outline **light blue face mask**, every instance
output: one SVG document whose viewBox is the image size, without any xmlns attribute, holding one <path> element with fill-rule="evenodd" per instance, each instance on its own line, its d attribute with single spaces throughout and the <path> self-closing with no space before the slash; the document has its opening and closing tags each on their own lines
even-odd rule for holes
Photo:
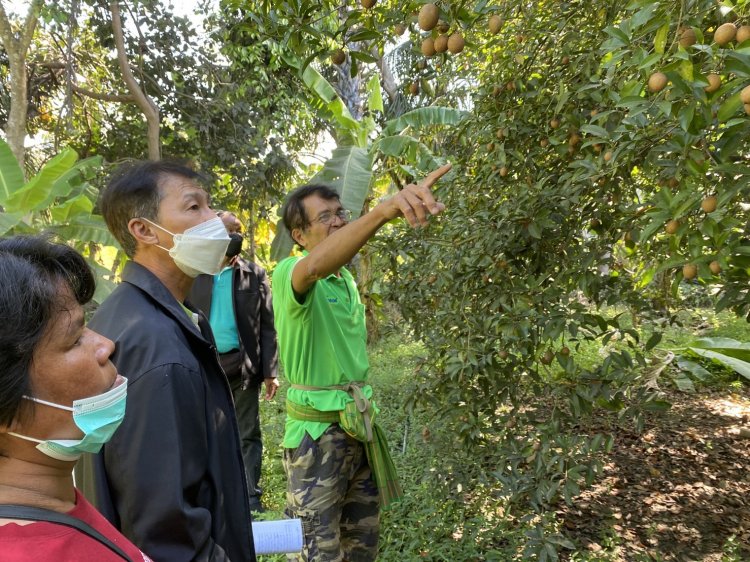
<svg viewBox="0 0 750 562">
<path fill-rule="evenodd" d="M 84 452 L 95 453 L 99 452 L 104 444 L 109 441 L 124 418 L 125 414 L 127 389 L 127 378 L 118 375 L 113 388 L 102 394 L 74 401 L 72 407 L 64 406 L 31 397 L 24 396 L 24 398 L 44 405 L 73 412 L 74 421 L 84 434 L 83 439 L 73 439 L 41 440 L 11 432 L 7 434 L 26 440 L 38 443 L 36 448 L 48 456 L 62 461 L 76 461 Z"/>
</svg>

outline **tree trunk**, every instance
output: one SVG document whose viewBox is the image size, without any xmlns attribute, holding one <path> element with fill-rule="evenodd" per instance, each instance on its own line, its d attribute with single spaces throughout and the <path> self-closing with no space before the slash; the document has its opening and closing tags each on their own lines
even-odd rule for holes
<svg viewBox="0 0 750 562">
<path fill-rule="evenodd" d="M 395 103 L 398 92 L 397 85 L 392 70 L 383 56 L 379 56 L 376 63 L 381 73 L 381 85 L 386 92 L 391 103 Z"/>
<path fill-rule="evenodd" d="M 257 246 L 255 238 L 256 230 L 256 214 L 254 202 L 251 202 L 248 211 L 248 220 L 246 228 L 245 237 L 248 241 L 247 255 L 251 261 L 255 262 L 257 257 Z"/>
<path fill-rule="evenodd" d="M 351 59 L 347 55 L 347 60 L 342 64 L 337 66 L 338 78 L 334 86 L 337 92 L 344 102 L 352 116 L 355 120 L 360 121 L 363 116 L 361 95 L 359 90 L 360 84 L 360 77 L 358 73 L 353 78 L 351 75 Z"/>
<path fill-rule="evenodd" d="M 20 166 L 24 173 L 25 157 L 25 143 L 28 102 L 27 73 L 25 62 L 25 56 L 8 51 L 11 81 L 10 86 L 11 98 L 9 116 L 5 132 L 8 143 Z"/>
<path fill-rule="evenodd" d="M 29 6 L 27 15 L 17 39 L 4 8 L 0 0 L 0 39 L 8 55 L 9 61 L 11 82 L 10 86 L 11 96 L 9 116 L 5 132 L 8 143 L 20 166 L 24 172 L 25 156 L 25 141 L 28 100 L 26 58 L 29 47 L 35 31 L 42 5 L 42 0 L 33 0 Z"/>
<path fill-rule="evenodd" d="M 112 24 L 117 53 L 118 62 L 123 78 L 128 90 L 146 118 L 148 130 L 147 135 L 149 160 L 159 160 L 161 156 L 159 135 L 160 127 L 159 110 L 153 101 L 138 84 L 130 68 L 125 48 L 119 4 L 118 0 L 112 0 L 109 5 L 112 16 Z"/>
</svg>

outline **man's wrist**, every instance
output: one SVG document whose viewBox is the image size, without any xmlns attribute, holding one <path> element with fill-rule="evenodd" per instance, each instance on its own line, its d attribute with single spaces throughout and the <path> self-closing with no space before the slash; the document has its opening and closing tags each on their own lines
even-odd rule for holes
<svg viewBox="0 0 750 562">
<path fill-rule="evenodd" d="M 380 228 L 395 218 L 390 208 L 393 204 L 390 198 L 379 203 L 370 210 L 368 214 L 373 216 L 373 218 L 377 220 L 377 228 Z"/>
</svg>

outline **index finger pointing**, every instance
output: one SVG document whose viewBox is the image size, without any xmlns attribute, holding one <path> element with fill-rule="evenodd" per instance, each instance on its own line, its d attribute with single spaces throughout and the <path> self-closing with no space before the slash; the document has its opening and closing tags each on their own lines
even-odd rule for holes
<svg viewBox="0 0 750 562">
<path fill-rule="evenodd" d="M 453 168 L 451 163 L 448 163 L 433 171 L 424 178 L 420 183 L 427 187 L 431 187 L 444 175 Z"/>
</svg>

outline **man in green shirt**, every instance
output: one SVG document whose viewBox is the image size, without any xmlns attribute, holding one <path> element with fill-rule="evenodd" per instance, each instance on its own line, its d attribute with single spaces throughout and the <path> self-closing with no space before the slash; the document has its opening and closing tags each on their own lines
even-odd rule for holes
<svg viewBox="0 0 750 562">
<path fill-rule="evenodd" d="M 335 562 L 368 562 L 376 559 L 379 530 L 379 504 L 386 506 L 402 495 L 382 432 L 375 421 L 377 409 L 372 401 L 372 389 L 367 382 L 368 368 L 364 309 L 352 276 L 344 267 L 373 235 L 390 220 L 403 216 L 413 226 L 426 226 L 428 216 L 440 213 L 445 207 L 433 197 L 431 186 L 452 167 L 448 164 L 433 172 L 418 184 L 411 184 L 355 221 L 348 223 L 350 215 L 342 206 L 337 193 L 325 185 L 306 185 L 291 193 L 283 210 L 283 220 L 293 239 L 304 251 L 303 257 L 290 257 L 279 263 L 273 275 L 273 300 L 281 361 L 291 385 L 287 395 L 287 416 L 284 443 L 284 464 L 287 475 L 287 516 L 302 518 L 306 545 L 297 560 Z"/>
</svg>

